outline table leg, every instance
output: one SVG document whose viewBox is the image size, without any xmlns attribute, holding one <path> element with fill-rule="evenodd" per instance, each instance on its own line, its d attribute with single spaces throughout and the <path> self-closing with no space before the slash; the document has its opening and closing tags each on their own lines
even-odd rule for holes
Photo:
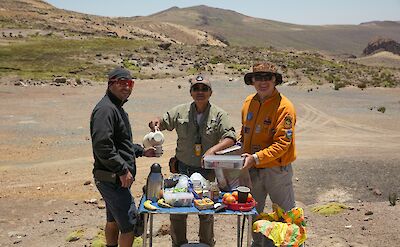
<svg viewBox="0 0 400 247">
<path fill-rule="evenodd" d="M 150 238 L 149 242 L 149 246 L 152 247 L 152 243 L 153 229 L 153 214 L 150 214 L 150 233 L 149 240 Z"/>
<path fill-rule="evenodd" d="M 148 221 L 148 214 L 146 213 L 144 213 L 144 231 L 142 236 L 143 242 L 142 246 L 145 247 L 146 247 L 147 241 L 147 237 Z"/>
<path fill-rule="evenodd" d="M 247 217 L 248 219 L 248 231 L 247 235 L 248 233 L 247 238 L 247 247 L 250 247 L 251 246 L 252 238 L 252 215 L 248 215 Z"/>
<path fill-rule="evenodd" d="M 237 217 L 237 247 L 240 247 L 240 227 L 241 217 L 239 214 Z"/>
</svg>

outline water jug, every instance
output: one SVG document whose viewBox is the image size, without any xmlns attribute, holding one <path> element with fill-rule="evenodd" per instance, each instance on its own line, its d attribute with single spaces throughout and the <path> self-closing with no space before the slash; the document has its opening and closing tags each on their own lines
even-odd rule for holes
<svg viewBox="0 0 400 247">
<path fill-rule="evenodd" d="M 146 187 L 146 197 L 147 199 L 153 201 L 151 202 L 155 202 L 162 197 L 163 191 L 163 177 L 161 171 L 161 167 L 158 163 L 154 163 L 151 167 L 151 170 L 147 178 Z"/>
</svg>

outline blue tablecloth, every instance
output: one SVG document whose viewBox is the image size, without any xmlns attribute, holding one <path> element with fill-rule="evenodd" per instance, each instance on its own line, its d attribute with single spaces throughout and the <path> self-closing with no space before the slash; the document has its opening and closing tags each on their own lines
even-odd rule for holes
<svg viewBox="0 0 400 247">
<path fill-rule="evenodd" d="M 157 207 L 157 210 L 153 211 L 152 211 L 145 209 L 143 204 L 146 200 L 145 195 L 143 195 L 140 202 L 139 209 L 139 213 L 163 214 L 207 214 L 228 215 L 254 215 L 258 213 L 254 207 L 251 211 L 246 212 L 242 211 L 235 211 L 226 209 L 224 212 L 221 212 L 215 213 L 215 211 L 211 209 L 205 210 L 199 210 L 192 204 L 192 206 L 188 207 L 183 207 L 163 208 L 158 206 L 156 202 L 151 204 Z"/>
</svg>

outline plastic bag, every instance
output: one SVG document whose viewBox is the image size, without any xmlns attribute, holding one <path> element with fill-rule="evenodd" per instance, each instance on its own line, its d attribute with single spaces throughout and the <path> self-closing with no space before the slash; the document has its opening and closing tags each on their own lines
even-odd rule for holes
<svg viewBox="0 0 400 247">
<path fill-rule="evenodd" d="M 306 224 L 304 218 L 304 213 L 303 209 L 297 207 L 290 210 L 286 212 L 276 204 L 273 204 L 273 212 L 267 214 L 265 213 L 261 213 L 253 224 L 253 231 L 260 233 L 274 242 L 275 246 L 286 246 L 297 247 L 304 243 L 307 237 L 305 228 Z"/>
<path fill-rule="evenodd" d="M 229 192 L 234 190 L 238 187 L 241 186 L 245 186 L 251 189 L 252 189 L 252 184 L 250 176 L 248 170 L 232 169 L 217 168 L 216 170 L 215 168 L 215 174 L 217 179 L 218 185 L 221 191 Z"/>
</svg>

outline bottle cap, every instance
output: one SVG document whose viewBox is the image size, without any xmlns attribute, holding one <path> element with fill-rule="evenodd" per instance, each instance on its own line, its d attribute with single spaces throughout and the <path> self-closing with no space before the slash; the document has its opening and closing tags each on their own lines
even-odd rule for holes
<svg viewBox="0 0 400 247">
<path fill-rule="evenodd" d="M 161 173 L 161 168 L 160 164 L 156 163 L 154 163 L 151 167 L 151 172 L 154 173 Z"/>
</svg>

